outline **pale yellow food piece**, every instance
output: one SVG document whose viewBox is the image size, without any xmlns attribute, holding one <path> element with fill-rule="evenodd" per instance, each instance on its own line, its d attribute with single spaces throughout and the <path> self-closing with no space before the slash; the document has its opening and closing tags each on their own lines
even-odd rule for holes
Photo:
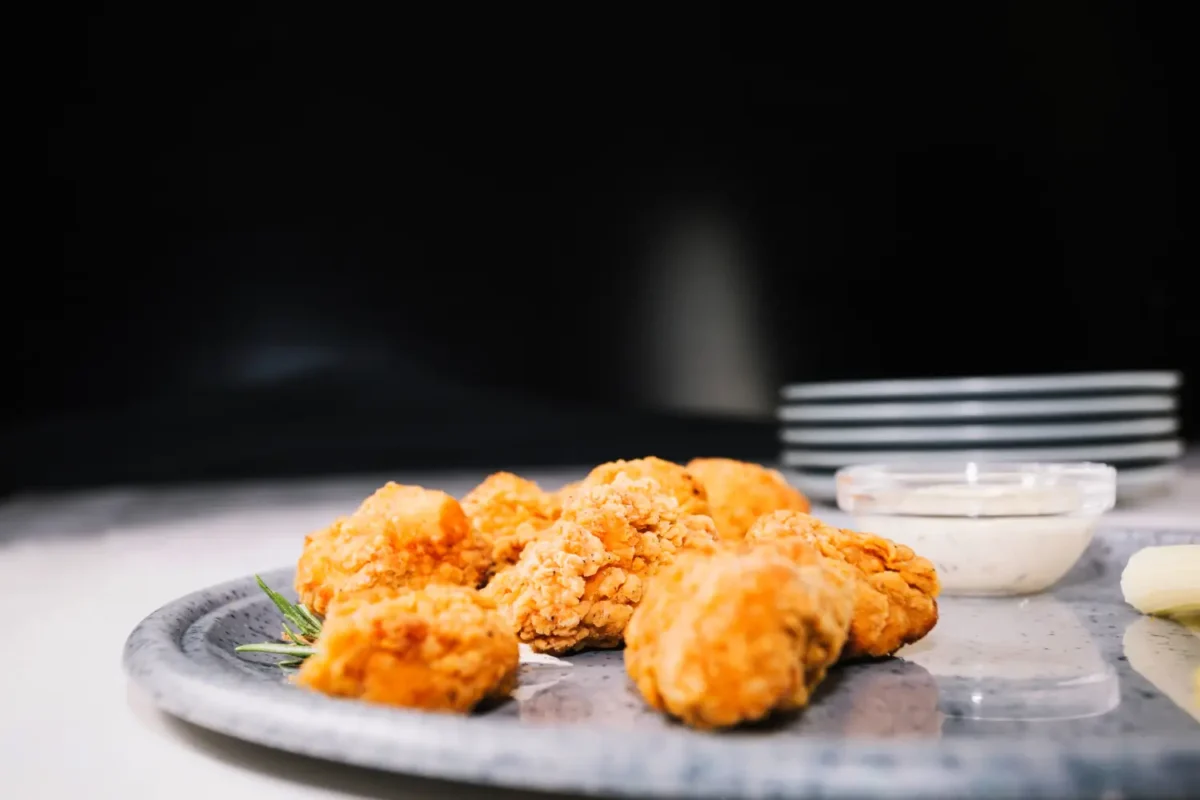
<svg viewBox="0 0 1200 800">
<path fill-rule="evenodd" d="M 764 514 L 780 510 L 808 511 L 811 505 L 805 496 L 790 485 L 780 472 L 756 464 L 721 458 L 703 458 L 690 461 L 685 467 L 703 486 L 707 494 L 710 513 L 723 540 L 741 540 L 754 521 Z"/>
<path fill-rule="evenodd" d="M 632 479 L 619 474 L 611 482 L 584 486 L 567 501 L 560 519 L 526 548 L 515 565 L 498 573 L 483 591 L 496 602 L 520 640 L 539 653 L 563 654 L 587 648 L 620 647 L 627 622 L 641 598 L 645 580 L 686 550 L 713 550 L 717 533 L 709 517 L 681 513 L 678 502 L 651 478 Z"/>
<path fill-rule="evenodd" d="M 297 567 L 295 587 L 301 602 L 322 615 L 337 594 L 378 586 L 401 587 L 420 587 L 433 582 L 478 587 L 491 564 L 490 547 L 473 531 L 458 501 L 444 492 L 389 482 L 366 499 L 354 513 L 307 537 Z"/>
<path fill-rule="evenodd" d="M 650 580 L 645 599 L 634 613 L 626 631 L 625 668 L 648 704 L 696 728 L 723 728 L 761 719 L 773 712 L 798 709 L 807 704 L 815 687 L 838 658 L 846 638 L 854 601 L 848 585 L 832 582 L 821 567 L 797 567 L 780 554 L 764 548 L 737 552 L 728 549 L 712 554 L 684 554 Z"/>
<path fill-rule="evenodd" d="M 489 476 L 462 499 L 462 507 L 476 533 L 491 549 L 492 570 L 498 570 L 515 563 L 525 546 L 547 528 L 561 514 L 561 506 L 556 496 L 541 489 L 536 483 L 507 472 L 498 472 Z"/>
<path fill-rule="evenodd" d="M 518 641 L 494 606 L 474 589 L 459 586 L 429 585 L 422 589 L 375 588 L 340 596 L 331 604 L 313 655 L 304 661 L 295 679 L 297 684 L 327 694 L 404 707 L 443 712 L 468 712 L 482 701 L 507 697 L 515 686 L 519 659 Z"/>
<path fill-rule="evenodd" d="M 860 580 L 855 581 L 855 622 L 845 657 L 881 657 L 890 655 L 903 646 L 918 641 L 930 632 L 936 624 L 938 616 L 936 598 L 941 588 L 932 562 L 918 556 L 909 548 L 879 536 L 832 527 L 807 514 L 787 511 L 777 511 L 759 518 L 747 533 L 746 541 L 751 544 L 799 538 L 811 545 L 825 558 L 843 562 L 857 570 Z"/>
<path fill-rule="evenodd" d="M 1131 556 L 1121 576 L 1121 588 L 1126 602 L 1142 613 L 1169 616 L 1181 616 L 1200 612 L 1200 545 L 1163 545 L 1143 548 Z"/>
<path fill-rule="evenodd" d="M 657 482 L 661 491 L 673 497 L 678 503 L 680 514 L 709 514 L 708 500 L 704 486 L 682 466 L 653 456 L 643 458 L 610 462 L 595 467 L 582 482 L 585 487 L 612 483 L 620 475 L 632 480 L 650 478 Z"/>
</svg>

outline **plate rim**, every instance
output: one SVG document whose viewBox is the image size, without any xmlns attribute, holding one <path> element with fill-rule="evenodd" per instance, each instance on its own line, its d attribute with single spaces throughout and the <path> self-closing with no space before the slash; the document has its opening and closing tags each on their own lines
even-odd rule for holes
<svg viewBox="0 0 1200 800">
<path fill-rule="evenodd" d="M 1178 757 L 1200 765 L 1200 738 L 1182 742 L 1178 736 L 1146 735 L 1133 742 L 1095 737 L 1036 749 L 1019 740 L 1000 742 L 968 740 L 906 741 L 768 739 L 752 741 L 676 728 L 677 736 L 622 730 L 620 736 L 573 723 L 521 726 L 521 736 L 511 737 L 512 723 L 484 717 L 433 714 L 328 697 L 284 685 L 231 679 L 228 672 L 207 671 L 183 650 L 184 637 L 204 619 L 258 591 L 251 574 L 197 590 L 159 607 L 135 627 L 126 640 L 122 661 L 127 674 L 161 710 L 200 727 L 272 748 L 371 769 L 477 784 L 539 790 L 629 795 L 714 797 L 732 794 L 771 795 L 785 789 L 841 797 L 902 789 L 931 797 L 956 797 L 983 787 L 990 791 L 1069 791 L 1101 774 L 1106 782 L 1146 788 L 1175 786 L 1158 766 L 1160 759 Z M 259 573 L 279 586 L 295 572 L 291 566 Z M 565 734 L 573 739 L 572 759 L 557 757 Z M 493 760 L 461 758 L 463 752 L 491 754 Z M 947 758 L 966 768 L 946 771 Z M 736 770 L 713 768 L 726 763 L 739 764 Z M 1073 766 L 1085 763 L 1086 779 Z M 274 721 L 264 724 L 264 708 Z"/>
<path fill-rule="evenodd" d="M 1040 440 L 1077 440 L 1163 436 L 1179 432 L 1180 424 L 1178 417 L 1153 416 L 1121 420 L 1040 424 L 1036 423 L 968 423 L 947 426 L 915 425 L 909 426 L 815 427 L 784 425 L 779 430 L 779 440 L 787 445 L 829 444 L 873 444 L 972 442 L 1036 442 Z"/>
<path fill-rule="evenodd" d="M 1054 375 L 977 376 L 952 378 L 803 382 L 784 384 L 780 389 L 780 396 L 787 400 L 833 399 L 880 396 L 891 397 L 913 396 L 927 393 L 966 394 L 1033 392 L 1062 393 L 1075 391 L 1121 389 L 1174 391 L 1182 385 L 1182 372 L 1175 370 L 1132 370 L 1107 372 L 1065 373 Z"/>
<path fill-rule="evenodd" d="M 1000 400 L 922 401 L 904 402 L 817 404 L 792 403 L 780 405 L 776 413 L 777 420 L 784 423 L 837 421 L 860 422 L 864 420 L 895 421 L 915 419 L 931 420 L 948 419 L 1085 416 L 1109 414 L 1165 414 L 1177 412 L 1178 398 L 1173 395 L 1114 395 L 1103 397 L 1072 399 Z"/>
</svg>

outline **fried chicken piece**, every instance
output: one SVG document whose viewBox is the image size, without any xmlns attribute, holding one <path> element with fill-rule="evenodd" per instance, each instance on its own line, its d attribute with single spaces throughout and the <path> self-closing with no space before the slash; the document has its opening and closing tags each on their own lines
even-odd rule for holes
<svg viewBox="0 0 1200 800">
<path fill-rule="evenodd" d="M 818 566 L 828 571 L 830 580 L 847 585 L 854 598 L 854 611 L 847 641 L 842 653 L 844 659 L 864 656 L 879 641 L 888 621 L 890 602 L 882 592 L 872 587 L 863 572 L 841 559 L 825 557 L 807 540 L 797 535 L 785 525 L 764 525 L 752 528 L 753 532 L 743 543 L 748 548 L 768 548 L 783 555 L 798 566 Z"/>
<path fill-rule="evenodd" d="M 855 617 L 844 658 L 889 656 L 903 646 L 922 639 L 936 624 L 938 616 L 936 598 L 940 589 L 934 565 L 908 548 L 879 536 L 832 527 L 805 513 L 779 510 L 759 518 L 747 532 L 746 542 L 752 545 L 770 543 L 801 563 L 811 563 L 811 553 L 788 540 L 799 538 L 827 559 L 844 563 L 858 572 L 855 582 Z"/>
<path fill-rule="evenodd" d="M 523 523 L 508 536 L 498 537 L 493 547 L 493 566 L 488 576 L 488 581 L 496 574 L 512 567 L 519 559 L 521 554 L 529 544 L 547 534 L 552 522 L 543 525 L 528 521 Z"/>
<path fill-rule="evenodd" d="M 709 517 L 681 513 L 678 502 L 650 478 L 632 479 L 621 474 L 608 483 L 585 486 L 568 501 L 559 520 L 526 547 L 516 565 L 497 574 L 483 592 L 494 599 L 521 640 L 540 653 L 563 654 L 587 648 L 615 648 L 622 643 L 625 626 L 642 595 L 644 581 L 685 550 L 712 551 L 715 547 L 716 529 Z"/>
<path fill-rule="evenodd" d="M 499 472 L 489 476 L 462 499 L 462 507 L 476 533 L 491 547 L 492 570 L 497 571 L 515 563 L 525 546 L 547 528 L 561 514 L 561 506 L 555 496 L 543 490 L 535 483 L 508 472 Z"/>
<path fill-rule="evenodd" d="M 492 603 L 470 587 L 431 584 L 422 589 L 374 588 L 340 596 L 330 604 L 314 654 L 302 663 L 295 683 L 327 694 L 432 711 L 466 713 L 485 699 L 504 699 L 515 687 L 519 660 L 518 641 Z"/>
<path fill-rule="evenodd" d="M 793 710 L 805 706 L 830 665 L 836 662 L 845 642 L 854 604 L 849 585 L 832 581 L 820 566 L 798 567 L 768 547 L 735 551 L 727 548 L 715 554 L 684 554 L 650 581 L 644 602 L 635 611 L 626 631 L 625 668 L 648 704 L 697 728 L 721 728 L 762 719 L 772 712 Z"/>
<path fill-rule="evenodd" d="M 584 480 L 567 483 L 552 494 L 552 499 L 556 503 L 559 516 L 563 507 L 569 503 L 571 497 L 579 491 L 584 485 Z"/>
<path fill-rule="evenodd" d="M 618 476 L 623 475 L 631 479 L 650 478 L 656 481 L 664 492 L 678 500 L 680 513 L 709 515 L 708 497 L 704 486 L 682 466 L 653 456 L 644 458 L 609 462 L 596 467 L 584 478 L 583 485 L 588 486 L 612 483 Z"/>
<path fill-rule="evenodd" d="M 806 497 L 790 485 L 780 472 L 756 464 L 721 458 L 703 458 L 690 461 L 685 469 L 702 484 L 707 494 L 710 513 L 723 540 L 741 540 L 754 521 L 764 514 L 779 510 L 809 511 L 811 505 Z"/>
<path fill-rule="evenodd" d="M 352 515 L 336 520 L 330 527 L 307 535 L 297 568 L 295 588 L 301 601 L 318 614 L 323 614 L 337 594 L 378 586 L 418 588 L 432 582 L 478 587 L 490 566 L 490 547 L 473 531 L 458 501 L 444 492 L 390 482 L 368 497 Z"/>
</svg>

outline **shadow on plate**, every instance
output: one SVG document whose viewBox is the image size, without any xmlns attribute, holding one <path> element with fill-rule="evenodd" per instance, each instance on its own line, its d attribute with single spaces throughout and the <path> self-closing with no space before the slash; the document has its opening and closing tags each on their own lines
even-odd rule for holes
<svg viewBox="0 0 1200 800">
<path fill-rule="evenodd" d="M 944 716 L 939 709 L 939 691 L 936 679 L 919 664 L 900 658 L 850 664 L 835 668 L 818 688 L 812 702 L 790 729 L 797 735 L 862 739 L 920 738 L 925 739 L 940 738 Z"/>
</svg>

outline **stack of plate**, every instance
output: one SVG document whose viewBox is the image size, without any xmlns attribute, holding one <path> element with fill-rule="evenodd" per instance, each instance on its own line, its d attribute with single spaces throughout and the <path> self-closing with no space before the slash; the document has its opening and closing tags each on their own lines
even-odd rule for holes
<svg viewBox="0 0 1200 800">
<path fill-rule="evenodd" d="M 783 465 L 799 488 L 817 500 L 835 499 L 834 474 L 840 467 L 866 463 L 902 463 L 920 461 L 1088 461 L 1109 463 L 1118 469 L 1118 494 L 1123 500 L 1156 493 L 1171 485 L 1184 447 L 1178 436 L 1177 395 L 1181 380 L 1178 372 L 1126 372 L 1118 373 L 794 384 L 783 387 L 780 414 Z"/>
</svg>

